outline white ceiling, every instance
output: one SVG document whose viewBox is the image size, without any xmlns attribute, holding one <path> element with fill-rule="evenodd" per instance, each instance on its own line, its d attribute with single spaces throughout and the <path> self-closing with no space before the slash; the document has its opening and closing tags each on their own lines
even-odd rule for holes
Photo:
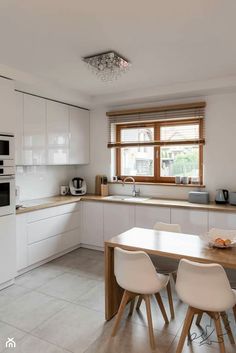
<svg viewBox="0 0 236 353">
<path fill-rule="evenodd" d="M 121 0 L 117 1 L 107 0 L 92 1 L 72 0 L 0 0 L 0 64 L 5 65 L 20 72 L 24 72 L 34 76 L 41 80 L 46 80 L 67 88 L 77 90 L 95 98 L 125 93 L 129 91 L 155 87 L 163 87 L 192 82 L 198 82 L 216 79 L 224 79 L 236 74 L 236 46 L 235 42 L 236 24 L 235 18 L 236 10 L 236 0 L 150 0 L 146 1 L 130 0 Z M 132 69 L 126 74 L 113 83 L 102 83 L 87 68 L 80 58 L 84 56 L 112 49 L 128 58 L 132 64 Z"/>
</svg>

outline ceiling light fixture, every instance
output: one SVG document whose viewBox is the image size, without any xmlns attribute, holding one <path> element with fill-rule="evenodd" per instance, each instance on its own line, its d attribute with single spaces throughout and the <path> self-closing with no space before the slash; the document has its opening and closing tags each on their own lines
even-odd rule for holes
<svg viewBox="0 0 236 353">
<path fill-rule="evenodd" d="M 129 69 L 131 65 L 130 62 L 113 51 L 109 51 L 91 56 L 84 57 L 83 60 L 87 65 L 89 69 L 99 77 L 102 81 L 107 82 L 116 80 L 119 77 Z"/>
</svg>

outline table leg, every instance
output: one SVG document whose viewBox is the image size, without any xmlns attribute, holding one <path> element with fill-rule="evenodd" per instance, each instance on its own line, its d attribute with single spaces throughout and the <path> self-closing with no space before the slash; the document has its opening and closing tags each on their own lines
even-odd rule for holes
<svg viewBox="0 0 236 353">
<path fill-rule="evenodd" d="M 114 249 L 113 247 L 109 247 L 109 245 L 105 244 L 105 317 L 107 321 L 111 319 L 117 313 L 122 297 L 123 293 L 123 289 L 117 284 L 116 279 L 114 273 Z"/>
</svg>

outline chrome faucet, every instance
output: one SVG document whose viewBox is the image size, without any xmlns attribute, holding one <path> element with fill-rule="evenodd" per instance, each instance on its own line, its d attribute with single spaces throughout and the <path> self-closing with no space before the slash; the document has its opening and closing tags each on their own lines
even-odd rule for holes
<svg viewBox="0 0 236 353">
<path fill-rule="evenodd" d="M 123 185 L 127 182 L 126 181 L 130 179 L 133 183 L 132 191 L 132 195 L 133 197 L 137 197 L 140 196 L 140 190 L 136 190 L 136 188 L 135 179 L 133 177 L 129 176 L 127 177 L 123 180 L 123 181 L 122 185 L 125 186 Z"/>
</svg>

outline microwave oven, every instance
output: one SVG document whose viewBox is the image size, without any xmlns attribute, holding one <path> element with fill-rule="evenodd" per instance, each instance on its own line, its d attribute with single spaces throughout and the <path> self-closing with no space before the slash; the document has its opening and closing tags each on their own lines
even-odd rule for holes
<svg viewBox="0 0 236 353">
<path fill-rule="evenodd" d="M 0 134 L 0 161 L 9 160 L 14 160 L 14 135 Z"/>
</svg>

